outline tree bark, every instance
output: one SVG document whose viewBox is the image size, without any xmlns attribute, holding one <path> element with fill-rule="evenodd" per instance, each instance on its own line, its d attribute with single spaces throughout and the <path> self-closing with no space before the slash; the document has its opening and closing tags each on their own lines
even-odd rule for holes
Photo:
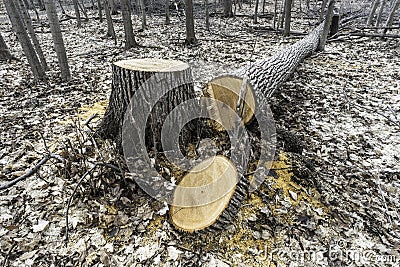
<svg viewBox="0 0 400 267">
<path fill-rule="evenodd" d="M 333 15 L 333 11 L 335 2 L 334 0 L 330 0 L 326 14 L 325 20 L 324 23 L 324 27 L 320 40 L 317 50 L 322 51 L 324 50 L 326 42 L 329 32 L 332 20 Z"/>
<path fill-rule="evenodd" d="M 324 23 L 322 23 L 308 35 L 299 41 L 285 49 L 281 50 L 273 56 L 265 60 L 257 61 L 249 66 L 240 69 L 234 73 L 236 75 L 240 77 L 248 77 L 250 82 L 253 86 L 256 95 L 263 94 L 267 97 L 270 97 L 275 90 L 291 75 L 300 63 L 305 58 L 315 52 L 321 39 L 323 30 Z"/>
<path fill-rule="evenodd" d="M 140 2 L 140 6 L 142 18 L 142 30 L 146 30 L 145 29 L 147 25 L 146 20 L 146 13 L 144 0 L 139 0 Z"/>
<path fill-rule="evenodd" d="M 124 25 L 125 41 L 125 49 L 127 50 L 134 47 L 137 47 L 138 45 L 136 42 L 135 37 L 133 31 L 133 29 L 131 17 L 131 11 L 129 5 L 128 0 L 121 0 L 121 4 L 123 21 Z"/>
<path fill-rule="evenodd" d="M 77 21 L 77 26 L 80 27 L 81 27 L 82 24 L 81 19 L 79 8 L 79 5 L 78 0 L 73 0 L 73 3 L 75 14 Z"/>
<path fill-rule="evenodd" d="M 31 68 L 33 74 L 36 79 L 40 80 L 45 78 L 45 73 L 40 62 L 32 44 L 28 34 L 26 30 L 17 6 L 15 5 L 19 4 L 12 0 L 4 0 L 5 5 L 14 31 L 21 45 L 25 55 Z"/>
<path fill-rule="evenodd" d="M 395 0 L 392 5 L 390 12 L 385 25 L 385 29 L 383 31 L 384 34 L 386 34 L 387 30 L 392 26 L 394 17 L 396 12 L 400 5 L 400 0 Z"/>
<path fill-rule="evenodd" d="M 194 91 L 193 82 L 189 65 L 179 61 L 155 59 L 137 59 L 135 60 L 127 60 L 114 63 L 112 67 L 112 89 L 107 110 L 98 131 L 99 136 L 113 140 L 116 144 L 119 150 L 122 151 L 122 132 L 125 114 L 132 98 L 139 89 L 143 91 L 145 96 L 150 98 L 158 93 L 163 97 L 159 99 L 137 99 L 142 106 L 147 103 L 158 102 L 152 107 L 150 116 L 146 119 L 139 116 L 146 116 L 149 114 L 135 114 L 138 120 L 147 121 L 146 126 L 146 148 L 152 153 L 162 152 L 161 139 L 161 131 L 164 121 L 171 111 L 180 104 L 187 100 L 197 98 Z M 192 137 L 189 131 L 182 131 L 182 143 L 186 144 Z M 146 83 L 155 77 L 161 81 L 167 82 Z M 168 81 L 176 82 L 178 86 L 172 89 Z"/>
<path fill-rule="evenodd" d="M 19 3 L 21 4 L 20 5 L 22 17 L 25 23 L 26 29 L 28 30 L 29 34 L 31 37 L 35 50 L 39 58 L 42 65 L 44 71 L 50 70 L 49 69 L 40 44 L 36 34 L 33 27 L 31 18 L 25 5 L 23 1 Z"/>
<path fill-rule="evenodd" d="M 9 60 L 13 57 L 12 56 L 2 36 L 0 32 L 0 60 Z"/>
<path fill-rule="evenodd" d="M 257 18 L 258 20 L 258 14 L 259 0 L 255 0 L 255 9 L 253 23 L 256 24 L 258 23 Z"/>
<path fill-rule="evenodd" d="M 209 13 L 209 4 L 208 0 L 205 0 L 205 11 L 206 15 L 205 19 L 206 29 L 208 31 L 210 31 Z"/>
<path fill-rule="evenodd" d="M 54 48 L 56 52 L 61 74 L 62 81 L 69 81 L 71 78 L 70 70 L 69 67 L 65 48 L 63 38 L 59 21 L 55 5 L 53 0 L 44 0 L 45 7 L 50 26 L 51 33 L 53 38 Z"/>
<path fill-rule="evenodd" d="M 375 24 L 376 27 L 378 27 L 381 21 L 385 5 L 386 1 L 387 0 L 382 0 L 381 3 L 377 17 Z"/>
<path fill-rule="evenodd" d="M 115 32 L 111 15 L 110 8 L 108 1 L 109 0 L 104 0 L 104 6 L 106 18 L 107 24 L 107 32 L 106 36 L 111 37 L 115 40 L 115 44 L 117 42 L 116 40 L 116 36 Z"/>
<path fill-rule="evenodd" d="M 289 36 L 290 32 L 291 17 L 291 13 L 292 3 L 293 0 L 285 0 L 285 9 L 284 7 L 285 13 L 285 25 L 283 35 L 285 36 Z"/>
<path fill-rule="evenodd" d="M 188 45 L 196 44 L 197 42 L 197 40 L 195 36 L 194 24 L 193 9 L 193 0 L 185 0 L 185 5 L 186 25 L 186 37 L 185 44 Z"/>
<path fill-rule="evenodd" d="M 320 14 L 319 19 L 320 22 L 322 22 L 324 17 L 325 12 L 325 8 L 328 2 L 328 0 L 323 0 L 322 2 Z"/>
<path fill-rule="evenodd" d="M 375 15 L 375 13 L 379 5 L 380 1 L 383 1 L 381 0 L 375 0 L 372 5 L 371 8 L 371 10 L 368 17 L 367 21 L 366 26 L 368 26 L 372 25 L 373 19 Z"/>
<path fill-rule="evenodd" d="M 97 5 L 99 17 L 100 22 L 104 22 L 103 21 L 102 9 L 101 0 L 97 0 Z"/>
<path fill-rule="evenodd" d="M 232 0 L 224 0 L 224 17 L 231 17 L 233 16 L 232 7 Z"/>
<path fill-rule="evenodd" d="M 170 15 L 169 4 L 170 4 L 169 0 L 165 0 L 165 16 L 166 14 L 165 20 L 165 24 L 168 25 L 170 24 Z"/>
</svg>

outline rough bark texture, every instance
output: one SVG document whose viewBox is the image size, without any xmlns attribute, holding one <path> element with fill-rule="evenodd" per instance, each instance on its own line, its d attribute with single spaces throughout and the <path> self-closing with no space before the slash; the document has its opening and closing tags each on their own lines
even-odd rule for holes
<svg viewBox="0 0 400 267">
<path fill-rule="evenodd" d="M 2 36 L 0 32 L 0 60 L 8 60 L 12 58 L 12 56 Z"/>
<path fill-rule="evenodd" d="M 268 59 L 257 61 L 249 66 L 239 69 L 235 74 L 241 77 L 247 76 L 253 86 L 256 95 L 263 94 L 268 97 L 271 96 L 275 89 L 292 74 L 302 60 L 316 51 L 322 34 L 324 22 L 322 23 L 308 35 L 306 37 L 285 49 L 283 49 Z"/>
<path fill-rule="evenodd" d="M 16 34 L 21 45 L 25 55 L 27 58 L 33 74 L 36 79 L 42 79 L 45 77 L 45 73 L 35 51 L 25 27 L 15 1 L 11 0 L 3 0 L 6 7 L 13 29 Z"/>
<path fill-rule="evenodd" d="M 61 77 L 63 81 L 67 81 L 71 79 L 71 76 L 69 67 L 65 48 L 63 39 L 60 25 L 57 13 L 55 4 L 54 4 L 53 0 L 45 0 L 44 2 L 49 22 L 54 44 L 54 48 L 56 52 L 59 66 L 60 67 Z"/>
<path fill-rule="evenodd" d="M 181 71 L 161 72 L 157 72 L 150 70 L 132 70 L 120 67 L 114 64 L 112 68 L 113 77 L 112 80 L 112 89 L 107 110 L 97 133 L 102 137 L 110 139 L 115 141 L 119 150 L 122 151 L 122 131 L 125 113 L 130 102 L 136 91 L 144 85 L 146 81 L 156 74 L 166 81 L 172 80 L 181 86 L 169 91 L 168 90 L 169 83 L 159 83 L 146 87 L 147 95 L 152 95 L 152 91 L 159 90 L 163 92 L 167 92 L 157 103 L 152 109 L 151 114 L 147 120 L 146 129 L 146 145 L 149 151 L 161 151 L 161 129 L 164 121 L 167 116 L 176 106 L 185 101 L 196 97 L 192 81 L 191 71 L 189 67 Z M 186 144 L 186 139 L 193 138 L 187 133 L 182 130 L 182 142 Z M 139 116 L 143 115 L 147 116 L 147 114 L 136 114 Z M 147 59 L 151 61 L 156 59 Z M 143 101 L 148 101 L 144 98 Z"/>
<path fill-rule="evenodd" d="M 377 15 L 377 20 L 376 18 L 375 26 L 378 27 L 381 21 L 382 17 L 386 2 L 385 0 L 382 0 L 381 3 L 378 14 Z"/>
<path fill-rule="evenodd" d="M 185 43 L 188 45 L 197 43 L 197 40 L 195 36 L 194 26 L 193 7 L 193 0 L 185 0 L 185 5 L 186 25 L 186 39 Z"/>
<path fill-rule="evenodd" d="M 400 0 L 395 0 L 392 5 L 390 12 L 385 25 L 386 28 L 384 29 L 383 33 L 386 34 L 387 30 L 392 26 L 394 17 L 396 12 L 400 5 Z"/>
</svg>

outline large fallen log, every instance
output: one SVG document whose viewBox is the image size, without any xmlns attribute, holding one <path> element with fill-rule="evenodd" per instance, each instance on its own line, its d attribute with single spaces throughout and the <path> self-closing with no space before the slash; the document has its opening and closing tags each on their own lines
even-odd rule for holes
<svg viewBox="0 0 400 267">
<path fill-rule="evenodd" d="M 280 51 L 270 58 L 258 61 L 235 72 L 233 76 L 229 75 L 215 79 L 205 86 L 204 94 L 219 101 L 215 102 L 209 100 L 204 102 L 210 105 L 207 109 L 211 112 L 210 117 L 219 117 L 219 121 L 226 121 L 225 126 L 232 127 L 233 123 L 229 110 L 221 102 L 225 103 L 232 110 L 238 111 L 243 123 L 251 123 L 251 116 L 262 106 L 259 101 L 265 101 L 291 75 L 302 60 L 316 51 L 323 36 L 324 23 L 322 23 L 308 35 L 296 43 Z M 238 179 L 237 185 L 234 192 L 223 190 L 220 196 L 215 196 L 215 191 L 210 192 L 209 197 L 218 200 L 212 201 L 206 205 L 187 207 L 172 206 L 170 212 L 173 224 L 180 230 L 192 232 L 211 226 L 209 230 L 219 230 L 230 226 L 233 222 L 241 203 L 249 188 L 254 182 L 249 180 L 243 175 L 231 175 L 231 179 Z M 182 184 L 186 186 L 200 185 L 198 180 L 210 181 L 213 174 L 226 180 L 228 189 L 231 181 L 216 171 L 212 172 L 212 168 L 204 168 L 199 171 L 196 167 L 182 180 Z M 185 191 L 176 191 L 173 199 L 180 199 L 193 198 L 192 194 L 187 196 Z M 220 166 L 215 159 L 212 165 Z M 228 165 L 220 159 L 220 165 Z M 240 98 L 244 100 L 245 104 L 240 104 Z M 198 198 L 206 198 L 199 193 Z M 235 165 L 236 169 L 245 167 Z M 227 173 L 233 172 L 228 169 Z M 240 105 L 243 107 L 240 112 Z M 199 164 L 200 167 L 204 162 Z"/>
<path fill-rule="evenodd" d="M 135 165 L 135 175 L 140 178 L 135 181 L 148 193 L 152 196 L 172 204 L 170 214 L 174 225 L 179 229 L 187 231 L 197 231 L 211 226 L 210 230 L 217 229 L 223 229 L 231 224 L 246 193 L 252 183 L 244 178 L 244 170 L 247 166 L 247 161 L 242 159 L 248 156 L 239 142 L 231 146 L 238 148 L 237 159 L 233 155 L 228 159 L 219 157 L 201 162 L 198 166 L 193 168 L 178 184 L 191 190 L 182 190 L 178 187 L 174 187 L 172 195 L 169 188 L 163 188 L 163 181 L 158 180 L 156 170 L 148 170 L 151 166 L 143 161 L 147 160 L 136 156 L 141 155 L 143 148 L 134 142 L 130 142 L 133 146 L 129 153 L 131 165 Z M 149 123 L 150 130 L 146 132 L 147 153 L 153 149 L 156 153 L 163 149 L 157 145 L 162 141 L 161 130 L 164 121 L 171 111 L 176 120 L 178 129 L 180 117 L 172 110 L 182 103 L 195 97 L 189 67 L 180 63 L 157 60 L 152 64 L 153 59 L 148 59 L 144 61 L 136 60 L 119 62 L 113 65 L 113 86 L 108 109 L 98 132 L 104 137 L 108 137 L 121 144 L 122 140 L 125 111 L 134 95 L 133 105 L 141 105 L 145 107 L 147 102 L 151 103 L 151 95 L 161 95 L 166 92 L 168 97 L 158 98 L 158 107 L 153 108 L 149 118 L 142 118 L 148 115 L 145 110 L 133 111 L 135 107 L 128 109 L 128 120 L 132 128 L 139 127 L 141 123 Z M 228 128 L 235 127 L 235 119 L 231 121 L 232 112 L 226 112 L 227 107 L 236 112 L 243 110 L 239 117 L 245 123 L 251 123 L 251 114 L 261 106 L 260 99 L 265 100 L 291 75 L 303 59 L 315 52 L 323 35 L 324 22 L 304 38 L 267 59 L 258 61 L 237 71 L 235 75 L 213 80 L 206 87 L 209 96 L 224 103 L 210 108 L 214 113 L 209 117 L 216 118 Z M 221 174 L 216 185 L 225 189 L 211 188 L 201 191 L 201 197 L 196 195 L 197 186 L 206 188 L 215 182 L 213 175 L 221 168 L 226 168 L 228 176 Z M 182 80 L 179 90 L 167 92 L 168 83 L 162 81 L 168 81 L 174 83 L 174 79 Z M 161 76 L 157 78 L 161 85 L 153 82 L 146 86 L 147 80 L 161 72 Z M 188 143 L 193 131 L 188 130 L 182 133 Z M 137 96 L 138 88 L 144 86 L 144 92 L 143 96 Z M 174 66 L 171 71 L 164 71 L 167 65 Z M 244 99 L 248 101 L 247 106 L 239 102 Z M 142 138 L 134 136 L 135 141 L 142 142 Z M 237 182 L 236 187 L 231 187 L 232 182 Z M 249 81 L 248 87 L 242 80 Z M 190 109 L 186 113 L 193 113 Z"/>
</svg>

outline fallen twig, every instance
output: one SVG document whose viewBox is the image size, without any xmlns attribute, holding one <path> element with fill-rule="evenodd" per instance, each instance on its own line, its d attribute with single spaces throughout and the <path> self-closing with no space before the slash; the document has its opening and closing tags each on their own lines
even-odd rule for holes
<svg viewBox="0 0 400 267">
<path fill-rule="evenodd" d="M 40 167 L 46 163 L 50 158 L 56 159 L 62 162 L 63 162 L 66 160 L 59 155 L 51 153 L 50 153 L 45 156 L 32 168 L 27 170 L 25 174 L 10 181 L 4 183 L 0 185 L 0 190 L 4 190 L 9 188 L 21 181 L 26 179 L 36 173 Z"/>
</svg>

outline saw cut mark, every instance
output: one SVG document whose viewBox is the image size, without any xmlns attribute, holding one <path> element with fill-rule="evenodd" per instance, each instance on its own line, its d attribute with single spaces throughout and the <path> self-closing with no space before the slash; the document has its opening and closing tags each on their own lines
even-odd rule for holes
<svg viewBox="0 0 400 267">
<path fill-rule="evenodd" d="M 192 232 L 206 228 L 216 222 L 221 214 L 228 205 L 236 189 L 236 185 L 238 181 L 238 173 L 236 168 L 225 156 L 216 156 L 205 160 L 194 167 L 182 180 L 174 193 L 174 200 L 170 210 L 172 222 L 178 229 L 189 232 Z M 176 204 L 186 203 L 184 207 Z M 187 188 L 191 189 L 189 192 Z"/>
</svg>

